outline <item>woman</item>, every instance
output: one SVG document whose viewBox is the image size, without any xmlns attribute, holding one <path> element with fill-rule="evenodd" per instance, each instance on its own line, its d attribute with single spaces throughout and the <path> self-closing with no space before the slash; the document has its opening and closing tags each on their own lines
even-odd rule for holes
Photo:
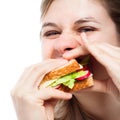
<svg viewBox="0 0 120 120">
<path fill-rule="evenodd" d="M 12 91 L 12 96 L 16 110 L 17 114 L 19 120 L 54 120 L 52 119 L 61 120 L 119 120 L 120 118 L 120 59 L 120 10 L 119 8 L 120 4 L 120 0 L 42 0 L 42 14 L 41 19 L 42 25 L 41 36 L 42 44 L 43 62 L 39 64 L 34 65 L 26 69 L 22 76 L 15 87 Z M 39 84 L 45 74 L 55 68 L 65 64 L 69 60 L 74 58 L 81 59 L 86 55 L 90 55 L 90 68 L 93 72 L 94 78 L 95 83 L 93 87 L 76 92 L 72 93 L 67 93 L 51 88 L 46 88 L 38 89 Z"/>
</svg>

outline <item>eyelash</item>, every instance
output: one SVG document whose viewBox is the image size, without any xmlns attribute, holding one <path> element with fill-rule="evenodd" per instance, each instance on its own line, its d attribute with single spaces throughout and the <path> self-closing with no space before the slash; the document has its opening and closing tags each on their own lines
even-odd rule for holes
<svg viewBox="0 0 120 120">
<path fill-rule="evenodd" d="M 81 32 L 90 32 L 98 30 L 97 29 L 93 27 L 88 27 L 90 26 L 86 27 L 81 27 L 76 31 Z"/>
<path fill-rule="evenodd" d="M 90 32 L 98 30 L 96 28 L 87 26 L 88 27 L 84 26 L 86 27 L 81 27 L 77 29 L 77 32 L 81 32 L 79 33 L 84 32 Z M 62 33 L 60 32 L 55 30 L 51 30 L 46 32 L 42 35 L 44 36 L 47 37 L 58 35 Z"/>
<path fill-rule="evenodd" d="M 46 32 L 45 31 L 44 36 L 47 37 L 55 35 L 61 34 L 61 32 L 53 30 L 51 30 Z"/>
</svg>

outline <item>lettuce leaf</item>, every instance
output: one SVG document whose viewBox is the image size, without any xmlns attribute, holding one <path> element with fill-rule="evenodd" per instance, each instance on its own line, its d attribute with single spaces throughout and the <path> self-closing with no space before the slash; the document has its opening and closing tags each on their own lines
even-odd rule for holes
<svg viewBox="0 0 120 120">
<path fill-rule="evenodd" d="M 74 72 L 72 73 L 59 78 L 60 79 L 56 79 L 52 84 L 49 85 L 52 87 L 58 86 L 58 85 L 62 84 L 70 88 L 71 90 L 73 88 L 76 80 L 75 79 L 82 76 L 86 74 L 85 71 L 81 70 L 83 71 Z"/>
</svg>

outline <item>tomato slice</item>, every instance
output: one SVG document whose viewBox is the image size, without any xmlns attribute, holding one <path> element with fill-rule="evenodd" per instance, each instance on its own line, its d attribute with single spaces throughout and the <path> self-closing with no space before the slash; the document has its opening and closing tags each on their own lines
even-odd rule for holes
<svg viewBox="0 0 120 120">
<path fill-rule="evenodd" d="M 76 80 L 80 81 L 85 79 L 89 77 L 91 74 L 89 70 L 86 70 L 85 73 L 86 74 L 75 79 Z"/>
<path fill-rule="evenodd" d="M 61 84 L 54 87 L 56 89 L 60 89 L 61 88 Z"/>
</svg>

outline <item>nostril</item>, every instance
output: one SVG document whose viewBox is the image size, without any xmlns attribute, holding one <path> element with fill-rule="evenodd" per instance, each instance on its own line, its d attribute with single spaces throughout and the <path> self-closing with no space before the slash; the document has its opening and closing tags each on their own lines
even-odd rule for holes
<svg viewBox="0 0 120 120">
<path fill-rule="evenodd" d="M 65 51 L 69 51 L 73 49 L 72 48 L 66 48 Z"/>
</svg>

